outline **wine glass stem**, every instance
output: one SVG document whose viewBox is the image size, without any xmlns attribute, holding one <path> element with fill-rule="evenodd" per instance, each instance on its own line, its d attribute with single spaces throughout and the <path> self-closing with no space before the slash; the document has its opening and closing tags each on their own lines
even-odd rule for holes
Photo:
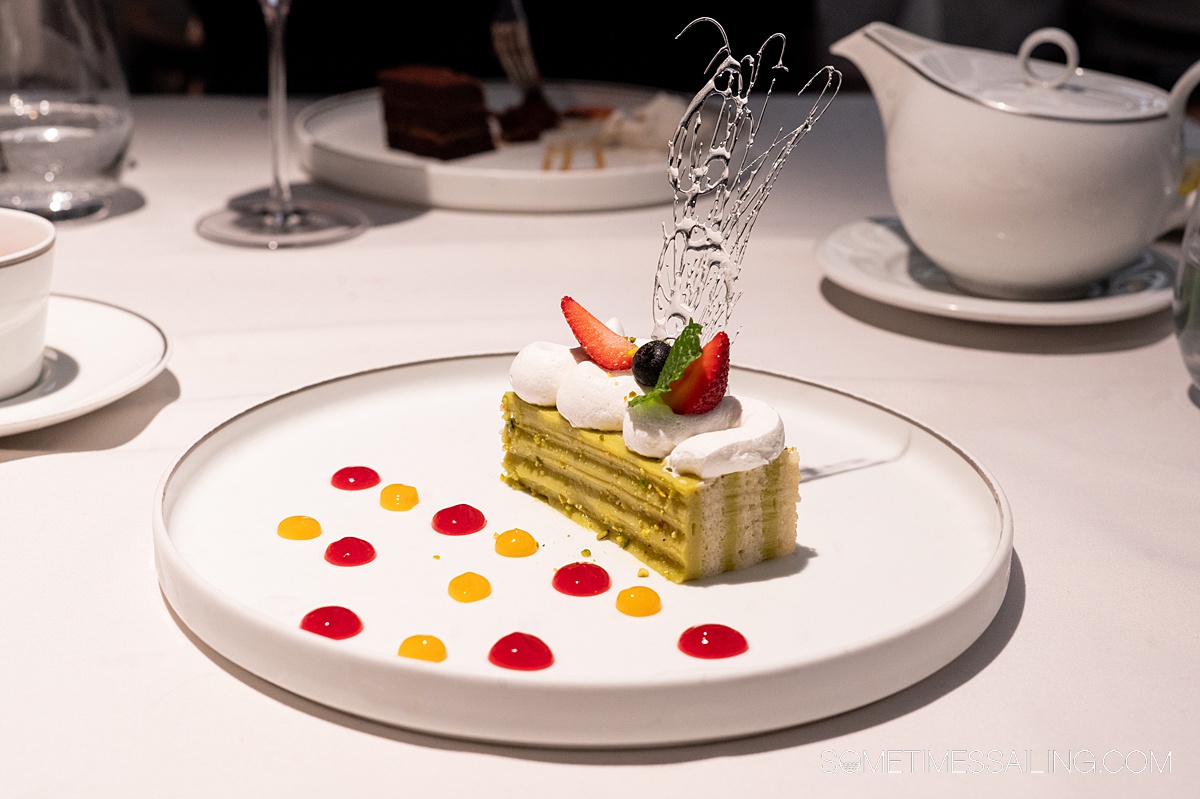
<svg viewBox="0 0 1200 799">
<path fill-rule="evenodd" d="M 286 175 L 288 151 L 286 67 L 285 56 L 285 31 L 291 0 L 260 0 L 268 33 L 268 119 L 271 155 L 272 179 L 270 194 L 272 213 L 281 227 L 286 225 L 292 209 L 292 194 Z"/>
</svg>

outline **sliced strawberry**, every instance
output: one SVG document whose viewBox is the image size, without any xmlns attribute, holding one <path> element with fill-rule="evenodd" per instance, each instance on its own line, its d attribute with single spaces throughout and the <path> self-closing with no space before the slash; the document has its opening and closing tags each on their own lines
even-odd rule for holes
<svg viewBox="0 0 1200 799">
<path fill-rule="evenodd" d="M 725 396 L 728 384 L 730 343 L 726 332 L 720 331 L 702 348 L 700 355 L 687 366 L 681 376 L 670 383 L 668 391 L 661 398 L 676 414 L 699 414 L 712 410 Z"/>
<path fill-rule="evenodd" d="M 561 309 L 576 339 L 591 359 L 602 368 L 611 371 L 628 370 L 631 366 L 633 356 L 637 348 L 631 341 L 613 331 L 569 296 L 565 296 L 561 302 Z"/>
</svg>

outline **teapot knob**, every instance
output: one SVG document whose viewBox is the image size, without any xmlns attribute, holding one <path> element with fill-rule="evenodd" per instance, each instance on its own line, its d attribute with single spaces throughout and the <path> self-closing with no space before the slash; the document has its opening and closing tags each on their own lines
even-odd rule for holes
<svg viewBox="0 0 1200 799">
<path fill-rule="evenodd" d="M 1078 69 L 1079 53 L 1076 42 L 1068 32 L 1059 28 L 1043 28 L 1030 33 L 1023 41 L 1018 52 L 1018 61 L 1027 81 L 1035 85 L 1048 89 L 1053 89 L 1063 84 Z M 1033 50 L 1043 43 L 1054 44 L 1061 48 L 1066 56 L 1066 63 L 1058 73 L 1048 79 L 1039 76 L 1034 72 L 1030 63 Z"/>
</svg>

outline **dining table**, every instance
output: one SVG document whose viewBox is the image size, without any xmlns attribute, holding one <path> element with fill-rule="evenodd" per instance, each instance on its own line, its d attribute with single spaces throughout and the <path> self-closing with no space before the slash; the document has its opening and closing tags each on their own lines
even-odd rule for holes
<svg viewBox="0 0 1200 799">
<path fill-rule="evenodd" d="M 1200 565 L 1200 391 L 1192 387 L 1176 342 L 1167 286 L 1144 311 L 1098 322 L 1055 317 L 1035 322 L 905 307 L 831 281 L 818 255 L 827 236 L 860 220 L 895 220 L 880 113 L 869 92 L 843 91 L 791 153 L 756 221 L 743 258 L 730 325 L 734 369 L 817 385 L 901 415 L 983 469 L 1002 500 L 1012 544 L 996 606 L 962 650 L 927 675 L 814 719 L 705 740 L 588 746 L 455 734 L 370 717 L 281 686 L 190 627 L 164 591 L 154 538 L 165 476 L 194 444 L 251 408 L 334 378 L 483 354 L 514 353 L 532 341 L 574 342 L 558 308 L 564 295 L 638 333 L 649 327 L 655 270 L 673 214 L 670 198 L 633 207 L 564 211 L 477 210 L 407 203 L 354 192 L 309 174 L 293 146 L 289 174 L 296 195 L 354 205 L 371 220 L 362 235 L 322 246 L 269 249 L 223 245 L 196 235 L 197 219 L 237 197 L 264 194 L 270 175 L 265 101 L 262 97 L 134 95 L 134 135 L 119 193 L 107 218 L 58 224 L 51 302 L 83 301 L 136 314 L 162 334 L 162 367 L 143 385 L 95 409 L 0 436 L 0 602 L 5 606 L 0 661 L 0 798 L 126 797 L 659 796 L 668 797 L 1195 796 L 1200 780 L 1200 635 L 1197 630 Z M 767 131 L 802 121 L 811 101 L 777 91 L 764 118 Z M 838 618 L 838 601 L 815 598 L 803 607 L 762 607 L 803 627 L 805 616 Z M 729 711 L 698 681 L 685 701 L 717 716 Z M 1180 250 L 1178 229 L 1153 244 L 1157 257 L 1172 265 Z M 476 445 L 501 457 L 497 392 L 494 436 Z M 96 330 L 93 357 L 123 343 Z M 889 604 L 867 584 L 859 602 Z M 320 98 L 292 97 L 293 115 Z M 800 501 L 798 539 L 807 537 L 804 500 Z M 562 713 L 587 713 L 564 696 Z M 804 465 L 806 442 L 788 438 Z"/>
</svg>

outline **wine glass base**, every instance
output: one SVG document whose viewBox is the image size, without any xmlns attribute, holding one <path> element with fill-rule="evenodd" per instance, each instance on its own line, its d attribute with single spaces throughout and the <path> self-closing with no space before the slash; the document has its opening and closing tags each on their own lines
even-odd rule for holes
<svg viewBox="0 0 1200 799">
<path fill-rule="evenodd" d="M 225 208 L 202 217 L 196 225 L 197 233 L 207 239 L 233 245 L 272 249 L 310 246 L 336 242 L 357 236 L 370 226 L 368 218 L 357 209 L 330 203 L 305 200 L 294 200 L 285 214 L 271 201 L 261 201 L 242 206 Z"/>
</svg>

